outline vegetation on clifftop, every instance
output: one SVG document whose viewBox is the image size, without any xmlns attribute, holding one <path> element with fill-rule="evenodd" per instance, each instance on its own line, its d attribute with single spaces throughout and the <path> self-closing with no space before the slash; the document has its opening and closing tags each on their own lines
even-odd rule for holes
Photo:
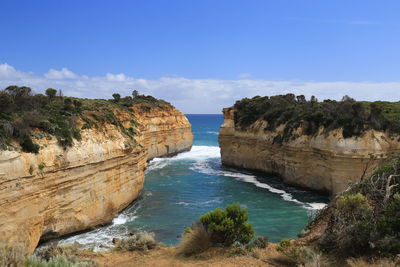
<svg viewBox="0 0 400 267">
<path fill-rule="evenodd" d="M 235 112 L 235 126 L 245 129 L 256 121 L 260 119 L 267 121 L 268 125 L 264 131 L 272 131 L 281 125 L 285 125 L 283 133 L 276 138 L 276 142 L 281 143 L 297 137 L 294 133 L 295 129 L 302 127 L 303 131 L 302 134 L 309 135 L 315 135 L 321 126 L 325 133 L 335 129 L 343 128 L 343 138 L 356 136 L 360 136 L 366 131 L 370 129 L 381 131 L 387 131 L 392 134 L 400 134 L 400 102 L 385 102 L 381 101 L 371 102 L 363 102 L 357 101 L 347 96 L 343 97 L 342 101 L 328 100 L 320 102 L 314 97 L 307 101 L 303 95 L 297 96 L 293 94 L 287 94 L 268 97 L 263 97 L 257 96 L 250 99 L 246 98 L 236 102 L 234 106 Z"/>
<path fill-rule="evenodd" d="M 135 132 L 134 127 L 137 126 L 132 107 L 139 104 L 142 111 L 149 111 L 153 107 L 165 108 L 171 105 L 163 100 L 159 100 L 151 96 L 139 95 L 135 89 L 131 96 L 122 97 L 118 94 L 113 94 L 118 96 L 108 100 L 98 99 L 83 99 L 63 96 L 62 92 L 49 87 L 45 92 L 46 95 L 33 93 L 31 88 L 24 86 L 9 86 L 3 90 L 0 90 L 0 149 L 5 149 L 10 146 L 12 140 L 17 140 L 24 152 L 38 153 L 40 148 L 39 145 L 34 143 L 32 137 L 39 139 L 52 136 L 56 137 L 60 145 L 65 148 L 72 145 L 74 139 L 80 140 L 80 133 L 81 129 L 96 127 L 106 122 L 114 124 L 126 135 L 133 138 Z M 115 113 L 117 109 L 122 109 L 130 113 L 132 127 L 125 128 L 118 119 Z M 77 122 L 80 120 L 84 122 L 82 126 Z"/>
</svg>

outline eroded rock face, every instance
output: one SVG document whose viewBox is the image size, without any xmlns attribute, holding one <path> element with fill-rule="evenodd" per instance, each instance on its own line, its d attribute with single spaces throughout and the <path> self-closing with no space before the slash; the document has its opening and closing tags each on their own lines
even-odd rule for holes
<svg viewBox="0 0 400 267">
<path fill-rule="evenodd" d="M 298 137 L 282 144 L 274 143 L 274 137 L 283 131 L 283 125 L 273 132 L 263 131 L 267 125 L 266 121 L 257 121 L 244 131 L 234 127 L 234 110 L 227 107 L 224 111 L 224 123 L 220 128 L 219 143 L 221 150 L 221 159 L 223 164 L 235 167 L 272 173 L 280 175 L 285 183 L 315 190 L 327 192 L 334 195 L 344 190 L 350 181 L 358 181 L 364 175 L 370 175 L 383 160 L 395 153 L 400 152 L 400 141 L 398 136 L 390 136 L 386 133 L 372 130 L 357 138 L 343 138 L 341 130 L 331 131 L 328 135 L 322 134 L 322 128 L 319 135 L 313 136 L 301 135 L 300 130 Z"/>
<path fill-rule="evenodd" d="M 191 125 L 185 116 L 174 108 L 162 109 L 154 108 L 147 112 L 136 110 L 135 114 L 138 122 L 137 133 L 134 140 L 123 134 L 113 124 L 107 124 L 101 129 L 86 129 L 81 132 L 82 140 L 76 141 L 72 147 L 65 150 L 59 146 L 55 138 L 35 140 L 41 145 L 40 154 L 25 153 L 18 151 L 0 151 L 0 244 L 21 245 L 31 253 L 40 241 L 91 228 L 111 221 L 115 215 L 136 199 L 143 187 L 144 179 L 144 171 L 147 165 L 147 160 L 156 157 L 165 156 L 190 149 L 192 141 Z M 131 118 L 122 111 L 117 115 L 123 121 Z"/>
</svg>

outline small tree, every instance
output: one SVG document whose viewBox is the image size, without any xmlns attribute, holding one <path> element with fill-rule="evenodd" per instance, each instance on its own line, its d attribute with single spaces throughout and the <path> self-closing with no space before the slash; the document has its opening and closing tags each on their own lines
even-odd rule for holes
<svg viewBox="0 0 400 267">
<path fill-rule="evenodd" d="M 139 92 L 137 90 L 133 90 L 132 93 L 132 97 L 135 98 L 139 96 Z"/>
<path fill-rule="evenodd" d="M 48 88 L 47 90 L 46 88 L 45 94 L 51 99 L 53 99 L 56 95 L 57 94 L 57 90 L 52 88 Z"/>
<path fill-rule="evenodd" d="M 115 102 L 118 103 L 120 101 L 121 97 L 121 95 L 117 93 L 115 93 L 111 96 L 113 96 Z"/>
<path fill-rule="evenodd" d="M 207 213 L 200 217 L 200 221 L 204 226 L 211 236 L 210 237 L 212 243 L 217 244 L 221 244 L 225 246 L 230 246 L 235 242 L 239 242 L 243 244 L 249 243 L 251 239 L 255 237 L 255 232 L 250 222 L 247 222 L 248 218 L 248 213 L 246 209 L 242 209 L 239 204 L 232 204 L 227 206 L 224 210 L 219 208 Z"/>
</svg>

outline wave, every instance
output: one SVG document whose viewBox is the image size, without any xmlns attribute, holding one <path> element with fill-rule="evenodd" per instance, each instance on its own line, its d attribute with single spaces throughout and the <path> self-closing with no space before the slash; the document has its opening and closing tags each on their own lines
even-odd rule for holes
<svg viewBox="0 0 400 267">
<path fill-rule="evenodd" d="M 129 233 L 129 229 L 126 223 L 134 221 L 138 217 L 136 214 L 141 205 L 134 205 L 129 208 L 123 212 L 113 219 L 112 224 L 97 229 L 92 231 L 76 235 L 63 239 L 58 242 L 61 244 L 69 244 L 77 242 L 82 245 L 83 248 L 89 248 L 95 251 L 101 251 L 106 250 L 114 246 L 113 241 L 112 243 L 113 238 L 117 238 L 121 239 L 126 237 Z"/>
<path fill-rule="evenodd" d="M 215 200 L 211 200 L 200 202 L 193 202 L 195 203 L 183 202 L 183 201 L 175 203 L 175 204 L 179 205 L 188 206 L 202 206 L 215 203 L 222 203 L 222 199 L 213 199 Z"/>
<path fill-rule="evenodd" d="M 180 161 L 184 160 L 193 161 L 203 160 L 215 158 L 220 158 L 220 148 L 216 146 L 193 146 L 190 151 L 177 154 L 178 155 L 168 158 L 155 158 L 149 162 L 149 165 L 146 171 L 150 171 L 163 168 L 169 164 L 174 161 Z"/>
<path fill-rule="evenodd" d="M 324 203 L 318 203 L 314 202 L 310 203 L 302 202 L 294 198 L 293 195 L 283 190 L 275 188 L 269 185 L 270 184 L 263 183 L 257 180 L 256 176 L 250 174 L 246 174 L 238 172 L 227 171 L 223 170 L 217 170 L 212 168 L 207 161 L 203 160 L 204 161 L 198 161 L 190 168 L 191 170 L 210 175 L 216 175 L 234 178 L 241 181 L 253 184 L 258 187 L 266 189 L 272 193 L 279 194 L 284 200 L 296 203 L 309 210 L 319 210 L 325 207 L 327 205 Z"/>
</svg>

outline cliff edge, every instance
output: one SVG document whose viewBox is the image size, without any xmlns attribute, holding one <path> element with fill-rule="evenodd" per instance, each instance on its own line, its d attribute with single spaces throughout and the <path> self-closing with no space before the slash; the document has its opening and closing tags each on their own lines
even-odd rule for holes
<svg viewBox="0 0 400 267">
<path fill-rule="evenodd" d="M 247 100 L 246 107 L 250 104 L 254 105 L 254 101 L 261 103 L 267 107 L 258 112 L 265 115 L 256 116 L 250 119 L 239 113 L 238 108 L 243 108 L 238 104 L 233 107 L 223 109 L 224 117 L 224 122 L 220 129 L 219 142 L 221 153 L 222 164 L 230 166 L 280 175 L 285 183 L 315 190 L 326 192 L 335 195 L 343 190 L 348 186 L 349 182 L 358 181 L 363 177 L 368 176 L 385 160 L 400 151 L 400 137 L 389 130 L 378 130 L 364 126 L 359 134 L 350 136 L 345 136 L 343 127 L 337 127 L 326 130 L 330 125 L 315 125 L 312 134 L 308 132 L 313 121 L 306 121 L 305 116 L 296 121 L 292 119 L 304 109 L 303 105 L 293 114 L 289 114 L 285 120 L 274 122 L 267 119 L 273 117 L 268 113 L 271 109 L 270 100 L 274 98 L 261 100 L 258 96 L 257 100 Z M 280 103 L 281 110 L 273 110 L 269 113 L 275 112 L 274 118 L 280 118 L 286 110 L 285 105 Z M 251 120 L 243 127 L 240 123 L 240 119 Z M 249 116 L 255 112 L 249 110 L 245 115 Z M 278 96 L 283 98 L 288 96 Z M 271 123 L 275 123 L 272 128 Z"/>
<path fill-rule="evenodd" d="M 193 138 L 189 121 L 182 113 L 169 104 L 151 105 L 145 103 L 131 106 L 130 108 L 121 108 L 117 106 L 107 106 L 105 116 L 101 117 L 99 111 L 83 111 L 81 117 L 75 119 L 76 128 L 80 129 L 80 137 L 72 141 L 70 146 L 62 147 L 56 137 L 39 129 L 34 129 L 31 140 L 41 149 L 36 153 L 27 153 L 22 151 L 17 142 L 11 141 L 9 148 L 0 151 L 0 244 L 23 246 L 31 253 L 39 242 L 83 230 L 109 222 L 123 209 L 136 199 L 143 187 L 145 170 L 148 160 L 157 157 L 167 156 L 191 149 Z"/>
</svg>

